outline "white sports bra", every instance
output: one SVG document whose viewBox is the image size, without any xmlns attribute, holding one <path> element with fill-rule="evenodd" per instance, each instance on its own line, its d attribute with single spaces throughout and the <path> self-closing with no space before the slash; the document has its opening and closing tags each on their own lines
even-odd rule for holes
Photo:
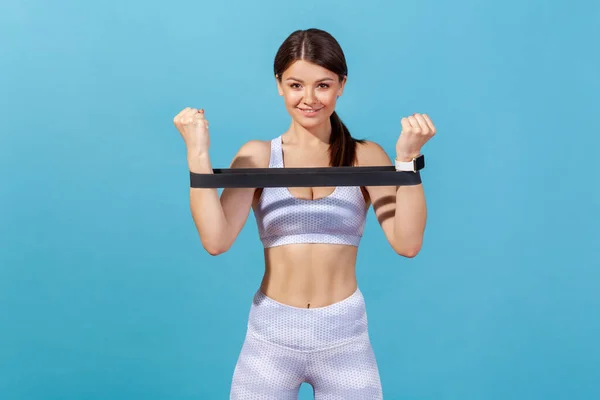
<svg viewBox="0 0 600 400">
<path fill-rule="evenodd" d="M 332 193 L 326 197 L 314 200 L 300 199 L 292 195 L 287 188 L 263 188 L 261 195 L 253 209 L 257 224 L 260 238 L 265 248 L 297 243 L 317 243 L 340 244 L 358 246 L 363 234 L 366 218 L 366 203 L 360 187 L 343 187 L 336 187 Z M 283 168 L 282 138 L 280 136 L 271 140 L 271 150 L 269 168 Z"/>
</svg>

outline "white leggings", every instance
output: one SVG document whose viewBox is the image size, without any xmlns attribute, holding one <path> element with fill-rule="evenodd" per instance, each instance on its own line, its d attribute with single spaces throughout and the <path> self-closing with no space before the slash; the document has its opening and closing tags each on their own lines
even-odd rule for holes
<svg viewBox="0 0 600 400">
<path fill-rule="evenodd" d="M 300 386 L 304 381 L 313 387 L 315 400 L 377 400 L 383 398 L 378 368 L 369 338 L 366 310 L 362 293 L 358 289 L 350 297 L 326 307 L 312 308 L 299 308 L 285 305 L 267 297 L 259 290 L 254 297 L 250 312 L 246 337 L 233 375 L 230 400 L 297 400 Z"/>
</svg>

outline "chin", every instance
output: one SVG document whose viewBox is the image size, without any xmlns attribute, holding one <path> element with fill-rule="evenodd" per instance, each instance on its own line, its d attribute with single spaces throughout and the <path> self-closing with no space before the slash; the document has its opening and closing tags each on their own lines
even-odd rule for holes
<svg viewBox="0 0 600 400">
<path fill-rule="evenodd" d="M 299 117 L 301 118 L 295 118 L 295 121 L 302 126 L 306 128 L 311 128 L 319 126 L 325 124 L 327 121 L 323 119 L 310 119 Z"/>
</svg>

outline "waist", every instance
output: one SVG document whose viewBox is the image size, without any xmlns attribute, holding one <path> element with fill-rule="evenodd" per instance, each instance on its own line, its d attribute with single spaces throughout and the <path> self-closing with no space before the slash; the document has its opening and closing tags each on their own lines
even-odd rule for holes
<svg viewBox="0 0 600 400">
<path fill-rule="evenodd" d="M 318 307 L 328 305 L 342 300 L 352 294 L 357 289 L 356 268 L 356 261 L 357 251 L 355 247 L 325 245 L 303 244 L 301 245 L 289 245 L 265 250 L 265 273 L 261 283 L 261 289 L 264 294 L 280 302 L 300 307 Z"/>
<path fill-rule="evenodd" d="M 327 306 L 312 308 L 301 308 L 281 303 L 267 296 L 260 290 L 255 294 L 251 308 L 248 324 L 248 334 L 273 344 L 297 351 L 316 351 L 334 347 L 349 343 L 358 338 L 368 334 L 368 326 L 365 303 L 361 291 L 357 288 L 351 295 L 340 301 Z"/>
</svg>

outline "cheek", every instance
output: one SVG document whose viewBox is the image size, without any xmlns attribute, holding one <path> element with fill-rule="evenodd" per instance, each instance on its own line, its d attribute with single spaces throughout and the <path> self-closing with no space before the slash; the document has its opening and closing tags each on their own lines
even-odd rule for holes
<svg viewBox="0 0 600 400">
<path fill-rule="evenodd" d="M 322 94 L 319 98 L 321 102 L 325 105 L 329 107 L 331 107 L 335 106 L 337 98 L 336 92 L 334 90 L 330 90 L 325 93 Z"/>
<path fill-rule="evenodd" d="M 285 101 L 287 105 L 294 107 L 301 101 L 302 97 L 301 93 L 297 92 L 286 92 L 288 93 L 284 93 Z"/>
</svg>

